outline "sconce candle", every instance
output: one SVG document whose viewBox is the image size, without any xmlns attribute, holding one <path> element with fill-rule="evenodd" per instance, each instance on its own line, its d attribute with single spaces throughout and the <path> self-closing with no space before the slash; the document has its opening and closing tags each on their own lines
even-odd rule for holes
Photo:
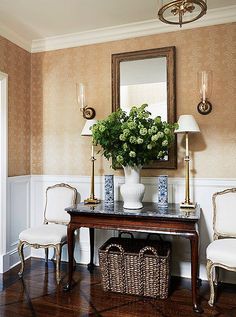
<svg viewBox="0 0 236 317">
<path fill-rule="evenodd" d="M 203 102 L 205 102 L 206 96 L 206 86 L 207 85 L 203 84 L 202 91 L 202 96 Z"/>
<path fill-rule="evenodd" d="M 85 104 L 85 88 L 83 84 L 81 82 L 79 85 L 79 96 L 81 107 L 82 108 L 84 108 Z"/>
<path fill-rule="evenodd" d="M 80 107 L 81 112 L 85 106 L 85 88 L 83 84 L 81 83 L 76 83 L 76 90 L 77 102 Z"/>
</svg>

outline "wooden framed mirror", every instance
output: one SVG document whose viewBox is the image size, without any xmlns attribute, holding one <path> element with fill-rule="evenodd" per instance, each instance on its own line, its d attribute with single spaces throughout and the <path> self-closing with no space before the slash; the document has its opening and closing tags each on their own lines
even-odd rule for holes
<svg viewBox="0 0 236 317">
<path fill-rule="evenodd" d="M 152 49 L 113 54 L 112 57 L 112 111 L 116 111 L 119 107 L 128 112 L 133 105 L 149 104 L 148 109 L 154 117 L 160 115 L 163 121 L 172 122 L 176 122 L 176 112 L 175 73 L 175 47 L 169 47 Z M 173 169 L 177 169 L 177 148 L 176 137 L 174 143 L 170 149 L 167 157 L 162 160 L 154 161 L 149 165 L 143 168 L 152 168 Z"/>
</svg>

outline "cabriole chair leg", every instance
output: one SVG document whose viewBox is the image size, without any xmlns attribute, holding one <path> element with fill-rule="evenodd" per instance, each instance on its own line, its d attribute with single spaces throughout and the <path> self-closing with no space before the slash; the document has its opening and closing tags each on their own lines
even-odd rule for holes
<svg viewBox="0 0 236 317">
<path fill-rule="evenodd" d="M 213 267 L 213 262 L 209 260 L 207 260 L 207 273 L 208 279 L 210 286 L 210 298 L 208 302 L 208 304 L 212 307 L 214 305 L 215 295 L 215 291 L 213 277 L 213 271 L 214 265 Z"/>
<path fill-rule="evenodd" d="M 56 276 L 57 284 L 59 284 L 61 279 L 60 276 L 60 269 L 61 253 L 61 245 L 56 245 L 55 249 L 56 253 Z"/>
<path fill-rule="evenodd" d="M 75 272 L 76 268 L 76 263 L 77 265 L 75 258 L 73 258 L 73 269 Z"/>
<path fill-rule="evenodd" d="M 18 271 L 18 275 L 21 279 L 22 278 L 24 269 L 24 256 L 23 252 L 24 242 L 20 241 L 18 245 L 18 252 L 20 259 L 21 263 L 21 267 L 19 273 Z"/>
<path fill-rule="evenodd" d="M 48 263 L 48 248 L 45 248 L 45 263 Z"/>
<path fill-rule="evenodd" d="M 219 280 L 219 272 L 220 268 L 219 267 L 215 267 L 215 276 L 214 285 L 217 286 L 218 286 Z"/>
</svg>

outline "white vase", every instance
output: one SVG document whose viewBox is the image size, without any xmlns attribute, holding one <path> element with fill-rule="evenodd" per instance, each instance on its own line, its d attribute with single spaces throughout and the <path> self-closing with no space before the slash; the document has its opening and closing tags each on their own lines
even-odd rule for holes
<svg viewBox="0 0 236 317">
<path fill-rule="evenodd" d="M 125 182 L 126 183 L 121 185 L 120 190 L 124 203 L 123 207 L 126 209 L 140 209 L 143 207 L 142 200 L 144 195 L 145 187 L 144 185 L 140 183 L 140 172 L 142 167 L 136 167 L 124 166 Z"/>
</svg>

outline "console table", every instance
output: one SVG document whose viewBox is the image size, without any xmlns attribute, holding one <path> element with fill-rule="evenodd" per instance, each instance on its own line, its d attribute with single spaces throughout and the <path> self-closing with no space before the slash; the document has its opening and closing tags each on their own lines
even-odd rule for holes
<svg viewBox="0 0 236 317">
<path fill-rule="evenodd" d="M 143 203 L 143 209 L 137 210 L 123 209 L 123 202 L 115 202 L 114 205 L 107 205 L 103 202 L 97 205 L 84 205 L 83 203 L 64 209 L 70 214 L 71 218 L 67 231 L 69 263 L 68 266 L 68 282 L 63 290 L 70 290 L 73 286 L 73 264 L 74 242 L 74 231 L 82 227 L 90 228 L 90 238 L 91 248 L 93 252 L 94 228 L 105 229 L 125 230 L 139 232 L 152 232 L 164 234 L 177 235 L 189 239 L 191 248 L 191 274 L 192 300 L 193 308 L 195 312 L 201 313 L 202 311 L 198 301 L 197 290 L 198 268 L 198 257 L 199 241 L 198 224 L 200 217 L 200 207 L 198 206 L 193 210 L 180 209 L 179 204 L 169 204 L 168 208 L 158 208 L 158 204 L 149 202 Z M 90 262 L 91 266 L 94 263 Z"/>
</svg>

